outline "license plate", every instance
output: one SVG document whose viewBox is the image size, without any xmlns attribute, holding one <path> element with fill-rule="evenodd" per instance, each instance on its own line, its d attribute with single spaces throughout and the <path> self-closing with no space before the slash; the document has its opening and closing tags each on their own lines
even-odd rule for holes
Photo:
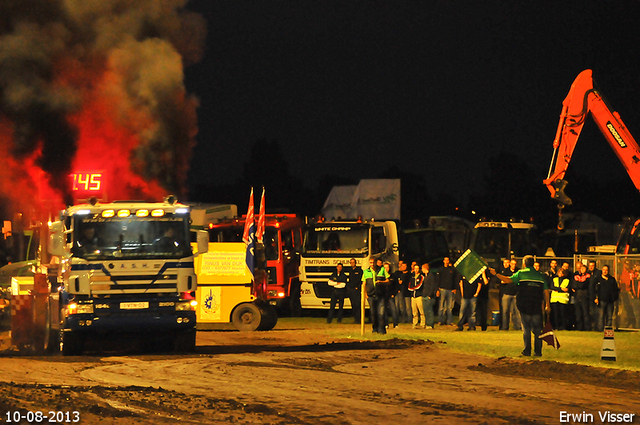
<svg viewBox="0 0 640 425">
<path fill-rule="evenodd" d="M 149 308 L 149 303 L 147 302 L 122 302 L 124 303 L 120 303 L 120 308 L 121 310 L 128 309 L 144 309 Z"/>
</svg>

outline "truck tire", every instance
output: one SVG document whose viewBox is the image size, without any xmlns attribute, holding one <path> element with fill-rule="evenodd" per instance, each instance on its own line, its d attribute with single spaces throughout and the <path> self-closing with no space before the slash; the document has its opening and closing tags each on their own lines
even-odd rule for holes
<svg viewBox="0 0 640 425">
<path fill-rule="evenodd" d="M 251 332 L 257 330 L 262 320 L 262 312 L 254 303 L 242 303 L 236 307 L 232 314 L 232 323 L 240 332 Z"/>
<path fill-rule="evenodd" d="M 268 304 L 265 304 L 259 307 L 261 311 L 262 317 L 261 322 L 258 328 L 259 331 L 267 331 L 273 329 L 277 323 L 278 319 L 277 311 L 273 306 Z"/>
<path fill-rule="evenodd" d="M 60 350 L 63 356 L 81 355 L 83 351 L 83 337 L 75 332 L 64 332 L 60 331 Z"/>
<path fill-rule="evenodd" d="M 173 342 L 174 346 L 174 351 L 180 353 L 194 353 L 196 349 L 196 330 L 195 329 L 184 332 L 178 332 L 175 337 Z"/>
</svg>

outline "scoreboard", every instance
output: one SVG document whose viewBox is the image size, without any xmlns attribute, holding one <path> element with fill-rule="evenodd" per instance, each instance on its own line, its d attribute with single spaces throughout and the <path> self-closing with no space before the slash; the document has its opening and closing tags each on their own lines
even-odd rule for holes
<svg viewBox="0 0 640 425">
<path fill-rule="evenodd" d="M 106 176 L 104 172 L 75 172 L 70 175 L 71 183 L 71 188 L 74 201 L 86 201 L 92 198 L 96 198 L 101 201 L 107 201 L 106 186 Z"/>
</svg>

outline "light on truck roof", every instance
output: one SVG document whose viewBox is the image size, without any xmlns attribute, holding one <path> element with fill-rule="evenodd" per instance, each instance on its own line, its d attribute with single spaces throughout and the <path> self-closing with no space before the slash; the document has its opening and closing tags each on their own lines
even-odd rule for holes
<svg viewBox="0 0 640 425">
<path fill-rule="evenodd" d="M 164 216 L 165 213 L 163 209 L 155 209 L 151 211 L 151 216 L 154 217 L 160 217 Z"/>
<path fill-rule="evenodd" d="M 188 213 L 188 209 L 186 208 L 179 208 L 175 210 L 175 214 L 184 214 Z"/>
<path fill-rule="evenodd" d="M 117 212 L 117 216 L 122 218 L 127 217 L 129 217 L 131 214 L 130 210 L 126 209 L 122 209 Z"/>
<path fill-rule="evenodd" d="M 90 214 L 90 210 L 84 209 L 82 210 L 80 210 L 76 212 L 76 215 L 86 215 Z"/>
<path fill-rule="evenodd" d="M 149 210 L 147 209 L 136 210 L 136 216 L 139 217 L 147 217 L 149 214 Z"/>
<path fill-rule="evenodd" d="M 115 216 L 115 211 L 113 210 L 104 210 L 101 215 L 105 218 L 110 218 Z"/>
</svg>

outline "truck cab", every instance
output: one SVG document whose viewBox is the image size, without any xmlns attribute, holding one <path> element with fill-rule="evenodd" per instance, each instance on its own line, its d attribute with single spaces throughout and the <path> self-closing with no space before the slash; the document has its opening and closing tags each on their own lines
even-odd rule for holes
<svg viewBox="0 0 640 425">
<path fill-rule="evenodd" d="M 490 266 L 496 268 L 501 265 L 501 259 L 516 257 L 522 257 L 529 254 L 534 255 L 538 255 L 538 247 L 536 227 L 533 223 L 515 222 L 481 221 L 476 224 L 474 233 L 471 244 L 471 249 L 484 258 Z"/>
<path fill-rule="evenodd" d="M 342 221 L 320 222 L 307 225 L 304 232 L 303 245 L 300 262 L 300 271 L 301 293 L 300 299 L 302 308 L 319 309 L 329 309 L 331 294 L 331 288 L 328 284 L 329 277 L 335 270 L 338 263 L 345 265 L 345 271 L 351 257 L 355 259 L 357 265 L 364 269 L 368 267 L 370 257 L 390 262 L 393 268 L 397 268 L 399 257 L 397 224 L 393 221 L 372 221 L 354 220 L 352 221 Z M 350 300 L 345 299 L 345 308 L 351 308 Z"/>
</svg>

